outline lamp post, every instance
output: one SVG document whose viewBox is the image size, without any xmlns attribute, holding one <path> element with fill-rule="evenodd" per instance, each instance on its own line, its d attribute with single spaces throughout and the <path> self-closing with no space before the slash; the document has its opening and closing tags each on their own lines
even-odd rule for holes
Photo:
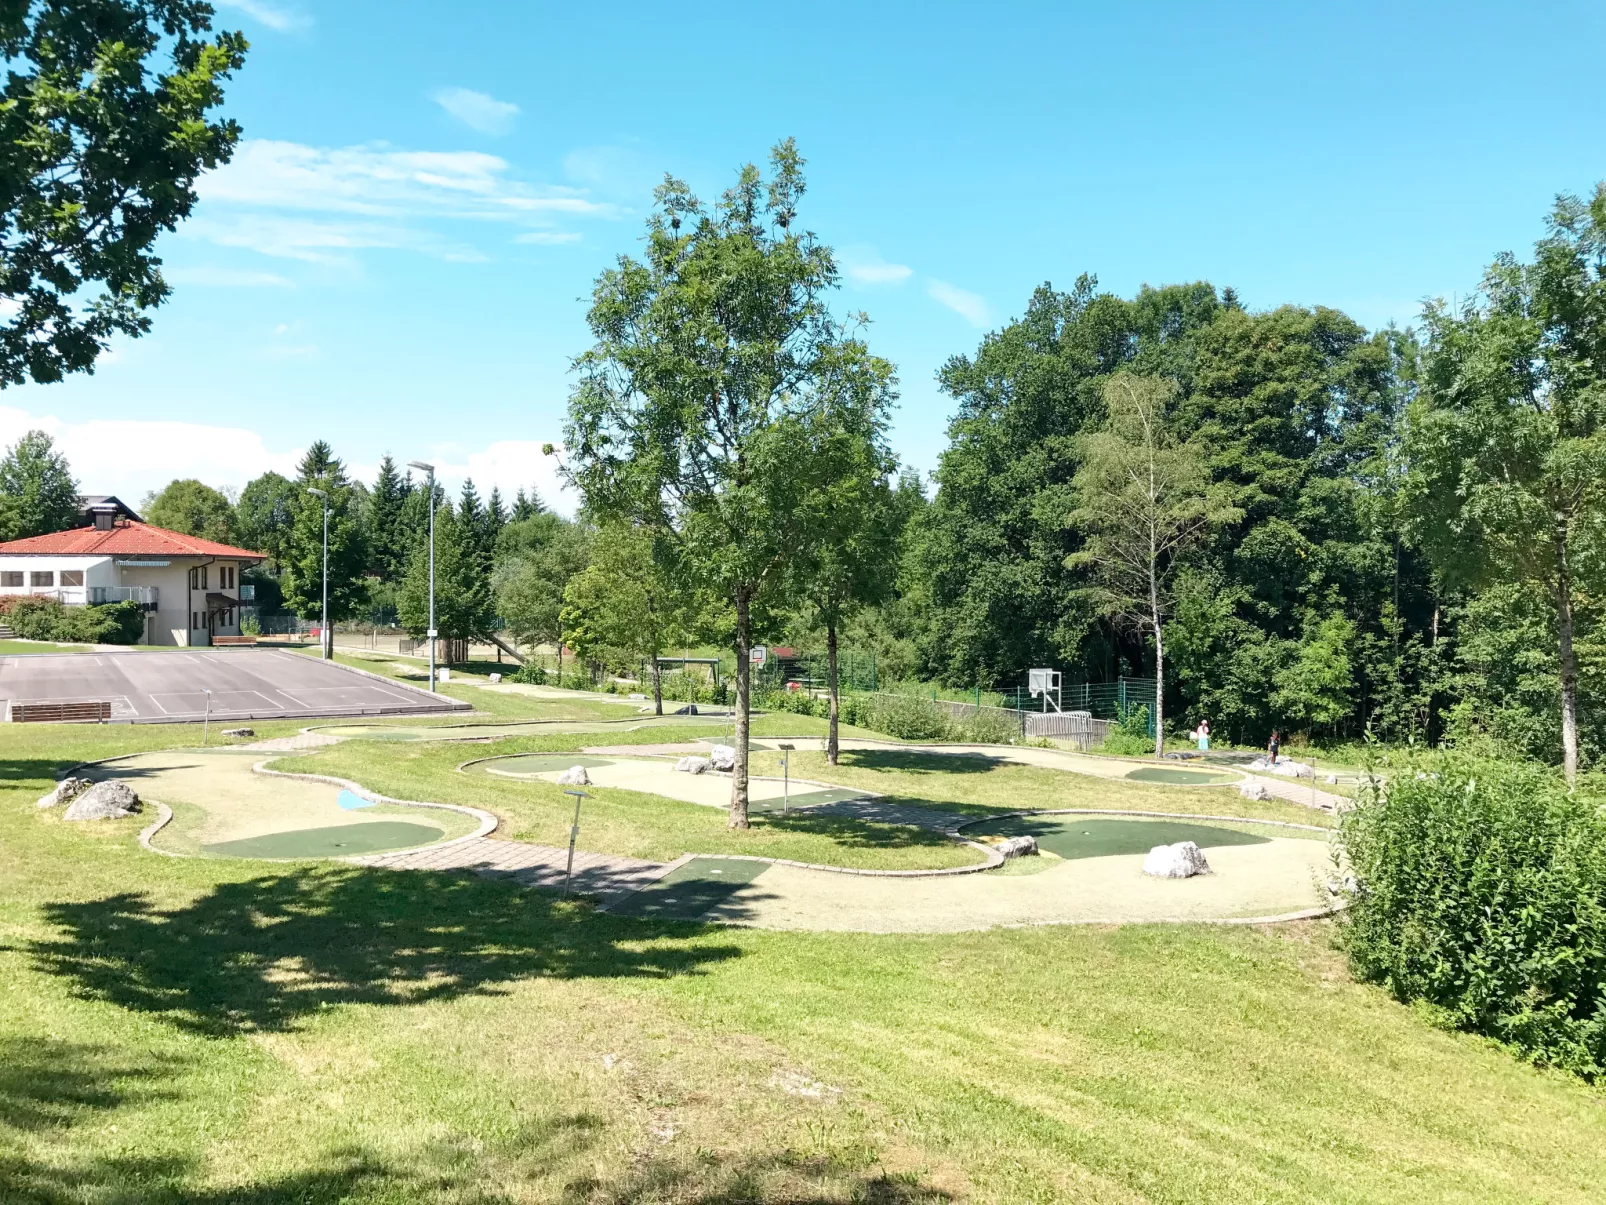
<svg viewBox="0 0 1606 1205">
<path fill-rule="evenodd" d="M 409 462 L 409 468 L 415 468 L 427 474 L 426 488 L 429 512 L 429 611 L 427 638 L 429 643 L 429 690 L 433 693 L 436 689 L 436 643 L 437 633 L 435 615 L 435 541 L 434 537 L 435 517 L 434 484 L 434 465 L 419 461 Z"/>
<path fill-rule="evenodd" d="M 327 491 L 308 486 L 307 492 L 320 498 L 323 510 L 322 587 L 322 606 L 320 635 L 321 655 L 324 660 L 332 659 L 332 638 L 328 624 L 328 530 L 329 508 Z"/>
</svg>

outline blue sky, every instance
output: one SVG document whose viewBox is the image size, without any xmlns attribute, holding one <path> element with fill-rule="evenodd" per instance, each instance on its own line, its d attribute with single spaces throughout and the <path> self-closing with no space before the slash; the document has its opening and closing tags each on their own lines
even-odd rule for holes
<svg viewBox="0 0 1606 1205">
<path fill-rule="evenodd" d="M 1328 303 L 1372 326 L 1412 320 L 1423 297 L 1469 291 L 1494 252 L 1531 246 L 1552 196 L 1606 179 L 1606 95 L 1598 81 L 1606 11 L 1599 3 L 1097 4 L 584 5 L 457 0 L 218 0 L 220 24 L 244 30 L 253 47 L 226 105 L 246 135 L 234 163 L 205 181 L 195 217 L 160 245 L 175 292 L 146 339 L 119 344 L 94 376 L 0 397 L 0 439 L 40 424 L 57 433 L 88 490 L 136 496 L 178 474 L 236 487 L 322 437 L 366 476 L 382 454 L 439 460 L 448 481 L 552 484 L 539 444 L 560 437 L 572 356 L 586 347 L 585 300 L 596 272 L 637 245 L 652 186 L 669 170 L 710 198 L 781 136 L 794 135 L 809 163 L 804 219 L 843 259 L 842 308 L 870 313 L 872 346 L 899 366 L 903 398 L 893 438 L 900 454 L 921 472 L 934 468 L 952 406 L 933 383 L 938 366 L 1020 311 L 1038 283 L 1067 287 L 1084 270 L 1115 291 L 1201 278 L 1236 287 L 1248 306 Z"/>
</svg>

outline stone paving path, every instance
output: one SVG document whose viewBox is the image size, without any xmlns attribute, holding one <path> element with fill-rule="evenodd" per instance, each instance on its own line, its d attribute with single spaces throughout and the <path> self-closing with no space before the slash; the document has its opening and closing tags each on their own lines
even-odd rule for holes
<svg viewBox="0 0 1606 1205">
<path fill-rule="evenodd" d="M 562 890 L 568 856 L 567 848 L 479 837 L 419 850 L 348 859 L 355 864 L 410 870 L 471 870 L 479 873 L 508 875 L 525 885 Z M 612 898 L 628 894 L 664 875 L 668 864 L 575 850 L 573 889 L 577 893 Z"/>
</svg>

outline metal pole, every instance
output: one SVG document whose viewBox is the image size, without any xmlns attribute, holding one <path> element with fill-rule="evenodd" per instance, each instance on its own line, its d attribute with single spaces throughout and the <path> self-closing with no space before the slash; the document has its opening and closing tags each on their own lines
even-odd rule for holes
<svg viewBox="0 0 1606 1205">
<path fill-rule="evenodd" d="M 789 815 L 789 754 L 795 746 L 783 743 L 778 745 L 783 754 L 783 816 Z"/>
<path fill-rule="evenodd" d="M 323 659 L 332 659 L 332 634 L 329 630 L 328 621 L 328 526 L 329 510 L 327 497 L 323 502 L 323 566 L 322 601 L 322 623 L 324 647 L 322 651 Z"/>
<path fill-rule="evenodd" d="M 205 696 L 205 709 L 203 721 L 203 748 L 207 745 L 208 740 L 210 704 L 212 696 L 212 690 L 203 688 L 203 693 Z"/>
<path fill-rule="evenodd" d="M 434 484 L 434 474 L 431 468 L 428 480 L 429 502 L 430 506 L 429 519 L 429 689 L 433 693 L 437 690 L 436 654 L 436 643 L 437 633 L 435 611 L 435 509 L 433 492 Z"/>
<path fill-rule="evenodd" d="M 564 891 L 565 897 L 570 894 L 573 867 L 578 831 L 578 823 L 580 815 L 581 802 L 586 796 L 584 792 L 565 790 L 564 794 L 574 796 L 576 800 L 574 818 L 571 826 Z"/>
</svg>

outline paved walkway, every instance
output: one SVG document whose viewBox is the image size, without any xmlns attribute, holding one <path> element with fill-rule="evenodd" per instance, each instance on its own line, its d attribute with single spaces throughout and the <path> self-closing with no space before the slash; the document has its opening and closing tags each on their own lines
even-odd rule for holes
<svg viewBox="0 0 1606 1205">
<path fill-rule="evenodd" d="M 472 870 L 480 873 L 509 875 L 527 886 L 562 889 L 568 857 L 568 849 L 485 837 L 479 837 L 420 850 L 348 859 L 355 864 L 413 870 Z M 610 899 L 631 893 L 662 876 L 668 865 L 644 860 L 579 851 L 575 852 L 573 891 Z"/>
</svg>

